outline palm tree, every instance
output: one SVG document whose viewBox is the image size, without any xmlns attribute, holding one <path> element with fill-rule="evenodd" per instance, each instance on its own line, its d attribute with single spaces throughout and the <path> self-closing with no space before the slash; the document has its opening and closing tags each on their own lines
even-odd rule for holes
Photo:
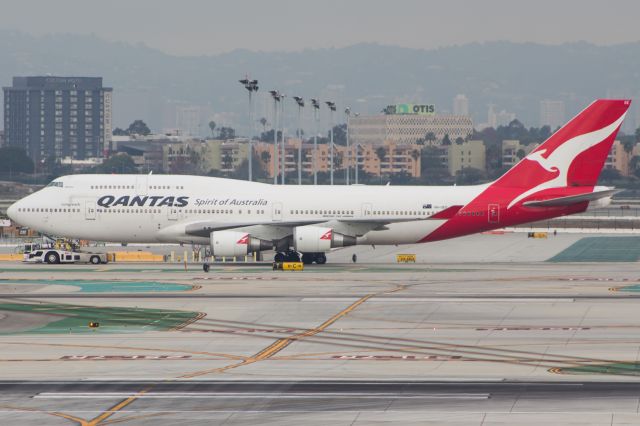
<svg viewBox="0 0 640 426">
<path fill-rule="evenodd" d="M 414 164 L 414 168 L 417 172 L 418 168 L 418 159 L 420 158 L 421 154 L 421 152 L 417 149 L 413 149 L 410 154 Z"/>
<path fill-rule="evenodd" d="M 259 121 L 263 128 L 263 132 L 266 132 L 267 119 L 265 117 L 261 117 Z"/>
<path fill-rule="evenodd" d="M 214 135 L 214 131 L 216 127 L 216 124 L 213 120 L 209 122 L 208 125 L 211 131 L 212 135 L 212 137 L 216 137 Z"/>
<path fill-rule="evenodd" d="M 380 163 L 379 166 L 380 174 L 382 174 L 382 163 L 384 160 L 386 156 L 386 149 L 383 147 L 381 146 L 377 148 L 375 152 L 377 157 L 378 157 Z"/>
<path fill-rule="evenodd" d="M 431 144 L 437 140 L 436 136 L 434 132 L 429 132 L 425 135 L 424 139 L 430 144 Z"/>
</svg>

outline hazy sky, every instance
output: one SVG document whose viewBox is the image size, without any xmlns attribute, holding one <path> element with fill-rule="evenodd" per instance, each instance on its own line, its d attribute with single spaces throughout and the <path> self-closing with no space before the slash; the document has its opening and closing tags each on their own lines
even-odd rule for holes
<svg viewBox="0 0 640 426">
<path fill-rule="evenodd" d="M 182 55 L 213 54 L 240 48 L 268 51 L 326 47 L 340 47 L 361 42 L 375 42 L 409 47 L 428 48 L 479 41 L 503 40 L 551 43 L 584 40 L 600 44 L 608 44 L 640 40 L 640 0 L 437 0 L 225 0 L 0 0 L 0 29 L 15 29 L 38 35 L 54 33 L 94 34 L 108 40 L 142 43 L 169 53 Z"/>
</svg>

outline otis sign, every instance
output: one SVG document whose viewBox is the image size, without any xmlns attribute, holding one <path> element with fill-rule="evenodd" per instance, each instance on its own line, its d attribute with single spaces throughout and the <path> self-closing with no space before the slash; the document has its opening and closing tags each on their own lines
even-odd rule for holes
<svg viewBox="0 0 640 426">
<path fill-rule="evenodd" d="M 429 115 L 435 113 L 435 105 L 431 104 L 398 104 L 394 105 L 389 105 L 384 108 L 383 112 L 387 115 L 402 115 L 406 114 L 421 115 Z"/>
<path fill-rule="evenodd" d="M 145 207 L 160 207 L 164 206 L 171 207 L 184 207 L 188 205 L 189 196 L 122 196 L 117 198 L 111 195 L 107 195 L 98 199 L 97 204 L 102 207 L 107 208 L 119 206 L 132 207 L 136 206 Z"/>
</svg>

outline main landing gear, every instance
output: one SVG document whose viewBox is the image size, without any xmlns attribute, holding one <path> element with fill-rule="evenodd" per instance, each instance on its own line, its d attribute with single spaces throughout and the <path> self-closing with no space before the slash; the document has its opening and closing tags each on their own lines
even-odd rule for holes
<svg viewBox="0 0 640 426">
<path fill-rule="evenodd" d="M 297 251 L 287 251 L 285 252 L 279 252 L 275 254 L 274 258 L 274 262 L 280 263 L 283 262 L 299 262 L 301 261 L 300 256 Z"/>
<path fill-rule="evenodd" d="M 303 253 L 302 258 L 302 262 L 305 264 L 311 264 L 315 262 L 316 263 L 320 265 L 325 264 L 327 260 L 326 255 L 323 253 Z"/>
</svg>

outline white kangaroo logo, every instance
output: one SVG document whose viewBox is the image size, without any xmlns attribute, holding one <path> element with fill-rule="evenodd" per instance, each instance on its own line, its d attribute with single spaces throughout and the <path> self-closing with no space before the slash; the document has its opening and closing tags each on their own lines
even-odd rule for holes
<svg viewBox="0 0 640 426">
<path fill-rule="evenodd" d="M 543 154 L 547 152 L 547 148 L 532 152 L 521 161 L 525 160 L 537 162 L 541 167 L 550 172 L 558 172 L 557 176 L 524 192 L 511 201 L 507 208 L 509 209 L 518 202 L 530 195 L 543 190 L 554 188 L 562 188 L 568 186 L 568 171 L 571 164 L 578 155 L 603 141 L 613 133 L 620 125 L 624 119 L 626 112 L 618 119 L 604 128 L 572 138 L 563 143 L 557 148 L 547 157 L 543 157 Z"/>
</svg>

